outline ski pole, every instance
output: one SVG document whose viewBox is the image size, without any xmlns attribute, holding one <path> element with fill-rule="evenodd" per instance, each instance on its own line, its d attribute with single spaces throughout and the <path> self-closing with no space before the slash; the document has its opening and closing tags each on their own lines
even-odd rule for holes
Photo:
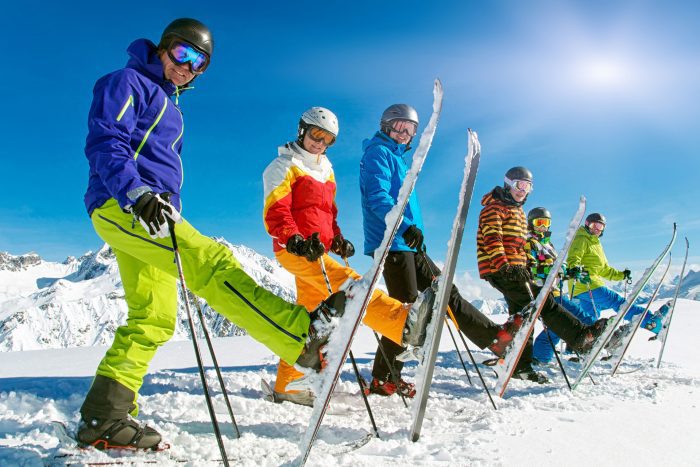
<svg viewBox="0 0 700 467">
<path fill-rule="evenodd" d="M 376 341 L 381 355 L 390 373 L 390 377 L 398 389 L 400 385 L 400 379 L 393 364 L 391 363 L 387 354 L 376 331 L 372 330 L 374 337 Z M 405 396 L 400 389 L 398 392 L 406 409 L 408 408 L 408 404 Z M 350 268 L 349 262 L 347 257 L 343 257 L 346 267 Z"/>
<path fill-rule="evenodd" d="M 456 349 L 459 347 L 452 331 L 449 319 L 446 316 L 444 319 L 448 330 L 454 345 Z M 457 351 L 458 357 L 467 377 L 469 384 L 473 385 L 464 360 L 461 355 L 461 352 Z"/>
<path fill-rule="evenodd" d="M 562 282 L 561 280 L 559 284 L 560 292 L 560 303 L 563 307 L 563 299 L 564 295 L 563 294 Z M 579 362 L 583 361 L 583 360 L 580 354 L 576 351 L 572 349 L 571 349 L 575 354 L 578 359 Z M 576 280 L 574 277 L 572 280 L 573 282 L 570 295 L 573 299 L 573 291 L 575 284 Z M 597 385 L 595 381 L 592 377 L 590 373 L 588 373 L 588 376 L 590 380 L 593 385 Z"/>
<path fill-rule="evenodd" d="M 482 384 L 493 407 L 496 411 L 497 409 L 489 390 L 484 380 L 481 372 L 462 333 L 455 317 L 449 306 L 446 309 L 457 330 L 457 334 L 459 335 L 466 350 Z M 420 250 L 420 251 L 424 261 L 425 261 L 431 271 L 432 279 L 435 280 L 440 273 L 434 269 L 425 252 L 425 248 Z M 460 353 L 459 349 L 456 344 L 455 347 L 458 354 Z"/>
<path fill-rule="evenodd" d="M 362 378 L 359 372 L 352 350 L 350 350 L 349 354 L 356 377 L 360 389 L 360 393 L 363 399 L 369 417 L 376 436 L 378 438 L 380 438 L 373 414 L 366 395 L 364 386 L 362 383 Z M 319 258 L 322 272 L 329 294 L 333 293 L 332 287 L 327 273 L 323 256 Z"/>
<path fill-rule="evenodd" d="M 552 339 L 549 333 L 549 330 L 541 316 L 540 317 L 540 321 L 542 325 L 547 337 L 560 369 L 564 377 L 566 382 L 569 389 L 572 390 L 569 380 L 562 362 L 557 352 Z M 525 286 L 527 290 L 531 300 L 535 300 L 529 281 L 525 281 Z"/>
<path fill-rule="evenodd" d="M 459 325 L 458 325 L 454 316 L 451 309 L 448 306 L 447 311 L 457 330 L 457 334 L 458 334 L 466 350 L 471 362 L 475 369 L 489 400 L 494 409 L 497 410 L 497 407 L 491 396 L 490 391 L 484 380 L 481 372 L 465 339 L 463 335 L 460 331 Z"/>
<path fill-rule="evenodd" d="M 174 223 L 170 219 L 168 222 L 175 260 L 177 267 L 183 295 L 185 298 L 184 302 L 188 320 L 189 327 L 191 332 L 193 345 L 205 397 L 212 424 L 222 458 L 223 464 L 227 467 L 229 466 L 227 454 L 223 442 L 222 436 L 219 428 L 205 375 L 200 351 L 192 315 L 187 297 L 187 290 L 177 240 L 175 233 Z"/>
<path fill-rule="evenodd" d="M 240 431 L 237 424 L 228 395 L 219 365 L 216 356 L 209 333 L 207 329 L 205 318 L 199 301 L 194 296 L 194 300 L 201 325 L 208 347 L 216 373 L 228 411 L 232 421 L 232 423 L 236 432 L 237 438 L 240 438 Z"/>
</svg>

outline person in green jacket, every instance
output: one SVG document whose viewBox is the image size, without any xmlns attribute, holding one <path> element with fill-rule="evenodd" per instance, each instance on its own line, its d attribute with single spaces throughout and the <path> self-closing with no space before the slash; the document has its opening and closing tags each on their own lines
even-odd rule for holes
<svg viewBox="0 0 700 467">
<path fill-rule="evenodd" d="M 605 279 L 613 281 L 627 280 L 631 282 L 631 272 L 628 268 L 621 271 L 610 266 L 600 241 L 606 226 L 606 219 L 601 213 L 592 213 L 585 219 L 585 225 L 579 228 L 573 240 L 567 260 L 570 269 L 579 267 L 586 271 L 579 281 L 570 281 L 573 298 L 587 314 L 592 314 L 598 320 L 601 310 L 614 309 L 617 313 L 626 300 L 620 294 L 605 286 Z M 661 330 L 662 321 L 668 310 L 668 305 L 663 305 L 656 313 L 648 312 L 642 321 L 641 326 L 656 334 Z M 625 316 L 626 321 L 645 311 L 644 307 L 633 304 Z"/>
</svg>

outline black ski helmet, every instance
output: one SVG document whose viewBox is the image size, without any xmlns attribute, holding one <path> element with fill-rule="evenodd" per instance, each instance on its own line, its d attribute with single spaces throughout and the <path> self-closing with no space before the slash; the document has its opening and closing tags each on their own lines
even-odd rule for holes
<svg viewBox="0 0 700 467">
<path fill-rule="evenodd" d="M 602 214 L 598 213 L 591 213 L 586 217 L 585 222 L 585 228 L 588 233 L 591 234 L 591 232 L 589 228 L 589 224 L 593 222 L 599 222 L 603 224 L 605 227 L 606 223 L 606 219 Z M 604 232 L 601 232 L 599 236 L 600 237 L 602 237 Z"/>
<path fill-rule="evenodd" d="M 210 60 L 213 52 L 214 43 L 212 35 L 209 29 L 202 23 L 196 19 L 188 18 L 180 18 L 171 22 L 165 29 L 162 34 L 159 47 L 164 49 L 170 46 L 170 42 L 176 37 L 192 45 L 199 50 L 207 55 Z"/>
<path fill-rule="evenodd" d="M 417 111 L 412 106 L 405 104 L 393 104 L 384 111 L 381 117 L 380 124 L 380 128 L 384 133 L 389 134 L 391 127 L 391 122 L 395 120 L 405 120 L 413 122 L 418 126 L 419 122 Z"/>
<path fill-rule="evenodd" d="M 551 220 L 551 214 L 546 208 L 542 207 L 537 207 L 532 209 L 528 212 L 527 219 L 529 229 L 533 229 L 532 220 L 540 218 L 547 218 Z"/>
<path fill-rule="evenodd" d="M 603 224 L 604 225 L 606 225 L 606 219 L 602 214 L 598 213 L 591 213 L 586 217 L 585 224 L 587 225 L 592 222 L 599 222 Z"/>
<path fill-rule="evenodd" d="M 510 169 L 506 172 L 505 177 L 510 180 L 524 180 L 528 181 L 532 183 L 533 179 L 532 174 L 530 170 L 526 168 L 521 166 L 517 166 Z"/>
</svg>

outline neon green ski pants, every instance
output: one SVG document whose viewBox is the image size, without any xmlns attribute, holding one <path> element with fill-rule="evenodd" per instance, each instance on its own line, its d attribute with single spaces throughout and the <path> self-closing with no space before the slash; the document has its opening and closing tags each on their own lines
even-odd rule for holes
<svg viewBox="0 0 700 467">
<path fill-rule="evenodd" d="M 117 381 L 137 393 L 156 350 L 172 337 L 177 319 L 177 269 L 170 237 L 163 239 L 152 239 L 138 222 L 134 223 L 131 215 L 124 212 L 113 198 L 93 211 L 91 218 L 96 232 L 110 246 L 116 255 L 128 307 L 128 318 L 126 324 L 118 328 L 112 345 L 99 365 L 96 373 Z M 288 363 L 293 364 L 303 350 L 310 322 L 309 314 L 303 306 L 290 304 L 257 284 L 244 270 L 228 248 L 201 234 L 184 220 L 175 229 L 185 278 L 188 288 L 207 301 L 211 307 L 237 325 Z"/>
</svg>

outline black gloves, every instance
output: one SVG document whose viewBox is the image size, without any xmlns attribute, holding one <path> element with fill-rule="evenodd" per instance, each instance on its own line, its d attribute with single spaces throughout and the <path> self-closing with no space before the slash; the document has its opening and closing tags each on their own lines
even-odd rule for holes
<svg viewBox="0 0 700 467">
<path fill-rule="evenodd" d="M 505 264 L 499 269 L 499 273 L 507 280 L 514 282 L 528 282 L 531 278 L 530 272 L 525 266 Z"/>
<path fill-rule="evenodd" d="M 566 274 L 567 278 L 575 279 L 584 284 L 591 282 L 589 274 L 583 266 L 574 266 L 566 270 Z"/>
<path fill-rule="evenodd" d="M 330 250 L 334 253 L 344 258 L 348 258 L 354 256 L 355 250 L 353 244 L 348 240 L 344 239 L 343 234 L 338 234 L 333 238 Z"/>
<path fill-rule="evenodd" d="M 286 248 L 289 253 L 306 258 L 310 262 L 317 261 L 325 252 L 325 247 L 319 238 L 319 233 L 314 233 L 305 240 L 300 234 L 295 234 L 287 240 Z"/>
<path fill-rule="evenodd" d="M 169 234 L 168 219 L 175 223 L 183 222 L 178 210 L 168 202 L 169 193 L 165 193 L 161 195 L 151 192 L 147 192 L 139 197 L 135 204 L 131 207 L 131 211 L 135 217 L 152 238 L 166 238 Z"/>
<path fill-rule="evenodd" d="M 409 248 L 413 248 L 417 250 L 420 250 L 423 244 L 424 238 L 422 231 L 415 225 L 412 225 L 406 229 L 402 236 L 404 240 Z"/>
<path fill-rule="evenodd" d="M 623 278 L 624 280 L 628 280 L 632 281 L 631 272 L 629 269 L 625 269 L 623 272 L 624 277 Z"/>
</svg>

